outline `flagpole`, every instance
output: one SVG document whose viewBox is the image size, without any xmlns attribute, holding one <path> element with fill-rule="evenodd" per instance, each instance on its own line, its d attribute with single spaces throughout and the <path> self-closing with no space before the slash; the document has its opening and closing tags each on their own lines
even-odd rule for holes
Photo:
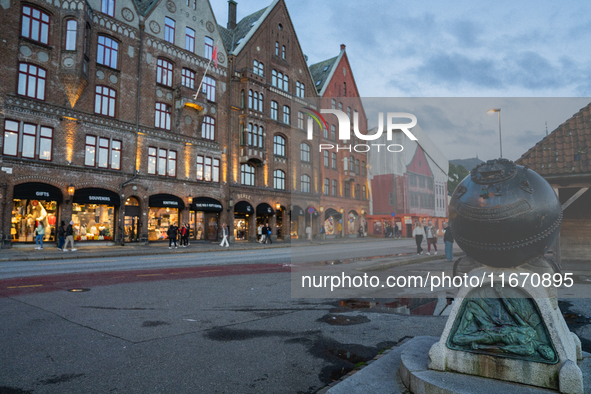
<svg viewBox="0 0 591 394">
<path fill-rule="evenodd" d="M 199 87 L 194 97 L 195 100 L 197 100 L 198 94 L 201 90 L 201 89 L 203 82 L 208 70 L 209 70 L 211 63 L 214 59 L 213 58 L 214 56 L 217 52 L 217 48 L 219 41 L 218 39 L 215 44 L 214 50 L 213 50 L 211 58 L 210 58 L 207 66 L 203 76 L 199 85 Z M 217 59 L 216 61 L 216 69 L 217 67 Z"/>
</svg>

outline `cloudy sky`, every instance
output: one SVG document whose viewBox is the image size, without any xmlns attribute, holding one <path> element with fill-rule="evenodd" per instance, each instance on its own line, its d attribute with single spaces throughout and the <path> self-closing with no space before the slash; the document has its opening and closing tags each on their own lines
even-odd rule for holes
<svg viewBox="0 0 591 394">
<path fill-rule="evenodd" d="M 344 43 L 362 97 L 487 97 L 492 99 L 479 102 L 484 107 L 502 107 L 503 156 L 516 159 L 545 135 L 545 121 L 551 131 L 591 101 L 591 73 L 591 1 L 498 1 L 494 2 L 464 1 L 323 0 L 285 0 L 302 48 L 312 64 L 337 55 Z M 447 129 L 428 128 L 419 117 L 419 123 L 449 159 L 474 157 L 477 151 L 480 158 L 487 159 L 498 156 L 498 123 L 496 115 L 488 115 L 478 106 L 473 114 L 464 114 L 473 120 L 458 120 L 458 114 L 447 116 Z M 272 0 L 238 0 L 238 19 L 269 5 Z M 521 101 L 520 106 L 502 97 L 564 97 L 577 99 L 544 102 L 550 107 L 540 109 L 540 103 Z M 210 0 L 218 22 L 225 26 L 227 19 L 227 0 Z M 449 112 L 437 106 L 438 116 Z M 457 107 L 461 100 L 444 105 Z M 489 147 L 496 140 L 494 150 Z"/>
</svg>

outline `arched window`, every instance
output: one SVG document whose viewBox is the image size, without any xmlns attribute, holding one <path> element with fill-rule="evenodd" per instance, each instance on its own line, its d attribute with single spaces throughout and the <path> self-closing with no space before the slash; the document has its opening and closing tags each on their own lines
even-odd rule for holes
<svg viewBox="0 0 591 394">
<path fill-rule="evenodd" d="M 214 42 L 212 38 L 206 36 L 204 39 L 204 57 L 207 59 L 212 59 L 213 54 L 214 46 L 213 47 Z"/>
<path fill-rule="evenodd" d="M 251 146 L 260 148 L 264 148 L 263 127 L 249 123 L 248 126 L 248 131 L 247 144 Z"/>
<path fill-rule="evenodd" d="M 301 175 L 301 192 L 308 193 L 310 193 L 310 177 L 307 175 Z"/>
<path fill-rule="evenodd" d="M 274 155 L 283 156 L 285 156 L 285 140 L 282 136 L 278 135 L 274 135 Z"/>
<path fill-rule="evenodd" d="M 201 135 L 202 139 L 215 140 L 215 119 L 209 116 L 204 116 L 203 122 L 202 125 L 202 131 Z"/>
<path fill-rule="evenodd" d="M 346 157 L 343 158 L 344 170 L 347 171 L 348 169 L 348 158 Z"/>
<path fill-rule="evenodd" d="M 241 184 L 245 185 L 254 186 L 255 186 L 255 167 L 249 164 L 242 164 L 241 167 Z"/>
<path fill-rule="evenodd" d="M 241 108 L 244 108 L 245 106 L 245 92 L 243 89 L 241 92 Z"/>
<path fill-rule="evenodd" d="M 263 75 L 264 77 L 264 64 L 261 62 L 256 61 L 258 60 L 254 60 L 253 63 L 253 73 L 262 77 Z"/>
<path fill-rule="evenodd" d="M 286 48 L 283 44 L 282 49 L 282 59 L 284 59 L 285 61 L 286 57 Z"/>
<path fill-rule="evenodd" d="M 290 124 L 290 107 L 288 106 L 283 106 L 283 123 L 288 124 Z"/>
<path fill-rule="evenodd" d="M 305 143 L 301 143 L 300 150 L 301 148 L 301 161 L 306 162 L 310 162 L 310 147 L 309 145 Z"/>
<path fill-rule="evenodd" d="M 279 56 L 279 44 L 277 41 L 275 44 L 275 55 L 278 56 Z"/>
<path fill-rule="evenodd" d="M 252 109 L 253 107 L 253 91 L 251 90 L 249 90 L 248 101 L 248 108 Z"/>
<path fill-rule="evenodd" d="M 69 19 L 66 23 L 65 46 L 65 50 L 76 50 L 77 27 L 77 21 L 73 19 Z"/>
<path fill-rule="evenodd" d="M 274 188 L 277 189 L 281 190 L 285 190 L 285 172 L 281 170 L 275 170 L 274 173 Z"/>
</svg>

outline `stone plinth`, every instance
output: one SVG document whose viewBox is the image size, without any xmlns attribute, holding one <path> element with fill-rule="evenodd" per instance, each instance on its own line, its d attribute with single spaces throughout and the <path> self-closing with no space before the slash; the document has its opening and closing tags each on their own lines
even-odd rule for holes
<svg viewBox="0 0 591 394">
<path fill-rule="evenodd" d="M 580 340 L 569 330 L 557 304 L 556 288 L 534 287 L 530 281 L 526 281 L 524 285 L 520 279 L 520 288 L 509 288 L 506 280 L 504 289 L 498 281 L 499 275 L 504 273 L 506 279 L 511 274 L 554 272 L 544 259 L 540 258 L 527 265 L 509 269 L 499 269 L 483 266 L 477 266 L 468 273 L 468 278 L 474 276 L 484 280 L 481 287 L 476 289 L 463 287 L 459 292 L 440 340 L 432 346 L 429 352 L 429 370 L 455 372 L 513 382 L 550 389 L 558 390 L 562 393 L 583 393 L 583 379 L 581 371 L 577 363 L 582 357 Z M 491 305 L 498 310 L 489 312 L 491 316 L 511 315 L 516 323 L 506 328 L 492 324 L 487 328 L 473 329 L 468 335 L 455 335 L 464 332 L 459 328 L 468 326 L 464 320 L 471 322 L 480 318 L 473 316 L 481 314 L 480 322 L 490 317 L 483 312 Z M 514 313 L 514 305 L 529 306 L 529 321 L 523 321 L 518 313 Z M 494 291 L 499 299 L 482 299 L 472 298 L 477 294 L 490 294 Z M 496 336 L 509 338 L 501 345 L 490 345 Z M 465 338 L 468 344 L 470 338 L 476 338 L 467 349 L 460 340 Z M 494 275 L 494 290 L 491 290 L 490 272 Z M 521 300 L 515 295 L 523 295 Z"/>
</svg>

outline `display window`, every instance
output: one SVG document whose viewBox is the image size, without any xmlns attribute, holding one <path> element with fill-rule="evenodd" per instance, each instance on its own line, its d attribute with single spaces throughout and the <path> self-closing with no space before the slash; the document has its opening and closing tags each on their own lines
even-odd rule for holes
<svg viewBox="0 0 591 394">
<path fill-rule="evenodd" d="M 112 241 L 114 234 L 114 206 L 95 204 L 81 204 L 73 203 L 72 221 L 74 222 L 73 228 L 74 232 L 74 239 L 77 241 Z"/>
<path fill-rule="evenodd" d="M 56 201 L 51 201 L 32 199 L 14 199 L 11 222 L 11 238 L 13 242 L 34 242 L 35 238 L 35 230 L 40 222 L 45 229 L 44 241 L 55 241 L 56 237 L 57 207 L 58 205 Z"/>
<path fill-rule="evenodd" d="M 179 227 L 179 209 L 173 208 L 155 208 L 149 207 L 148 236 L 149 241 L 165 240 L 169 238 L 167 234 L 169 227 L 173 224 Z"/>
</svg>

